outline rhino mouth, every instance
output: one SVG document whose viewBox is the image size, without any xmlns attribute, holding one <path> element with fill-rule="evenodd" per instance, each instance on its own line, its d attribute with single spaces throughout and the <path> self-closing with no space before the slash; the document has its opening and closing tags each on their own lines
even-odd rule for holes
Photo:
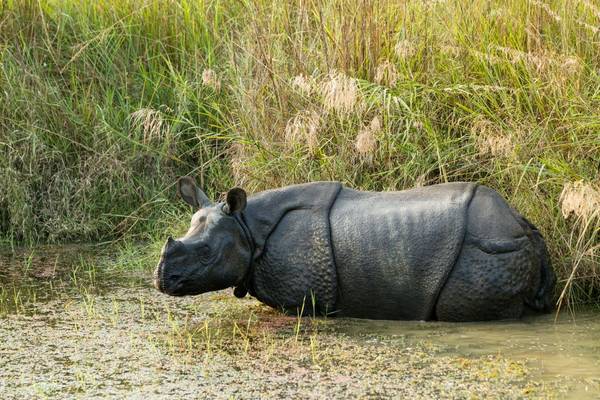
<svg viewBox="0 0 600 400">
<path fill-rule="evenodd" d="M 153 276 L 154 285 L 156 289 L 162 292 L 164 292 L 164 262 L 162 259 L 158 264 L 154 272 L 154 278 Z"/>
<path fill-rule="evenodd" d="M 164 281 L 164 272 L 163 263 L 159 262 L 154 271 L 154 287 L 161 291 L 162 292 L 163 291 Z"/>
<path fill-rule="evenodd" d="M 169 238 L 167 242 L 163 247 L 161 251 L 160 258 L 157 266 L 154 272 L 153 281 L 155 288 L 161 292 L 169 294 L 167 291 L 166 278 L 166 266 L 167 262 L 166 260 L 167 256 L 167 252 L 169 243 L 173 240 Z"/>
<path fill-rule="evenodd" d="M 155 288 L 165 294 L 172 296 L 182 296 L 190 294 L 198 294 L 196 291 L 186 287 L 186 283 L 179 274 L 170 274 L 166 272 L 166 263 L 162 257 L 154 272 L 153 281 Z"/>
</svg>

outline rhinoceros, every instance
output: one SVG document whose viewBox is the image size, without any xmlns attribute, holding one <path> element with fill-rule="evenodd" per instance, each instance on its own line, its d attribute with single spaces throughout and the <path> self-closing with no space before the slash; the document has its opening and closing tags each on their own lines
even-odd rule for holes
<svg viewBox="0 0 600 400">
<path fill-rule="evenodd" d="M 190 177 L 182 177 L 177 184 L 179 195 L 195 209 L 188 232 L 177 240 L 168 237 L 154 275 L 155 286 L 164 293 L 175 296 L 192 295 L 233 287 L 235 296 L 242 297 L 248 293 L 267 305 L 292 314 L 312 314 L 373 319 L 412 320 L 468 321 L 518 318 L 528 312 L 549 312 L 552 308 L 555 277 L 544 240 L 538 229 L 516 211 L 493 189 L 474 183 L 457 182 L 393 192 L 373 192 L 354 190 L 336 182 L 316 182 L 289 186 L 262 192 L 248 198 L 244 189 L 234 188 L 226 194 L 226 201 L 213 204 Z"/>
</svg>

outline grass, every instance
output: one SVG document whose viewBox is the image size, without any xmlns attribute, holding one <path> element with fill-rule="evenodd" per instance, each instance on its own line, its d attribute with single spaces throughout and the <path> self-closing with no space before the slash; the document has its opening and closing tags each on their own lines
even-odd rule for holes
<svg viewBox="0 0 600 400">
<path fill-rule="evenodd" d="M 599 217 L 581 204 L 600 204 L 600 3 L 589 1 L 425 1 L 387 2 L 378 0 L 253 2 L 142 0 L 86 2 L 49 0 L 0 2 L 0 236 L 8 243 L 91 241 L 151 242 L 154 250 L 167 234 L 177 232 L 187 221 L 187 209 L 175 201 L 173 186 L 177 175 L 195 175 L 213 199 L 235 184 L 252 191 L 311 180 L 334 179 L 360 189 L 393 190 L 457 180 L 474 180 L 495 188 L 542 230 L 550 247 L 558 275 L 562 306 L 598 301 L 600 293 Z M 565 210 L 564 188 L 578 188 L 572 197 L 582 203 Z M 133 252 L 130 259 L 146 264 L 146 256 Z"/>
</svg>

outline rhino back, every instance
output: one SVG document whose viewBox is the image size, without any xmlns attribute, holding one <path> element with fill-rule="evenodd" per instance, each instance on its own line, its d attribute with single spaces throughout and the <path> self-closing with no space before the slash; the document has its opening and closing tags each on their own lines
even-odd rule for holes
<svg viewBox="0 0 600 400">
<path fill-rule="evenodd" d="M 344 188 L 339 194 L 330 212 L 331 235 L 337 272 L 338 294 L 336 305 L 339 315 L 379 319 L 415 319 L 426 320 L 431 318 L 438 295 L 455 263 L 465 236 L 467 209 L 477 185 L 468 183 L 451 183 L 398 192 L 362 192 Z"/>
</svg>

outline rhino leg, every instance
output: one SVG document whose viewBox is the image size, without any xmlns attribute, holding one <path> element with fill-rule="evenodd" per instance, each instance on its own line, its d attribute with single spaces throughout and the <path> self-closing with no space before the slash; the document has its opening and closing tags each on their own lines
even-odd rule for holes
<svg viewBox="0 0 600 400">
<path fill-rule="evenodd" d="M 485 320 L 512 319 L 521 317 L 525 308 L 527 298 L 532 297 L 530 292 L 532 271 L 534 267 L 531 257 L 532 247 L 529 243 L 518 250 L 506 253 L 488 253 L 475 243 L 465 243 L 458 260 L 446 284 L 440 294 L 436 307 L 436 319 L 446 321 L 472 321 Z"/>
<path fill-rule="evenodd" d="M 527 307 L 537 309 L 536 300 L 542 290 L 548 290 L 548 283 L 543 271 L 548 270 L 552 273 L 551 268 L 543 257 L 545 248 L 540 235 L 501 198 L 499 194 L 486 187 L 479 187 L 469 207 L 467 221 L 467 231 L 463 246 L 452 271 L 440 293 L 435 310 L 435 316 L 438 320 L 453 321 L 469 321 L 519 318 Z"/>
</svg>

